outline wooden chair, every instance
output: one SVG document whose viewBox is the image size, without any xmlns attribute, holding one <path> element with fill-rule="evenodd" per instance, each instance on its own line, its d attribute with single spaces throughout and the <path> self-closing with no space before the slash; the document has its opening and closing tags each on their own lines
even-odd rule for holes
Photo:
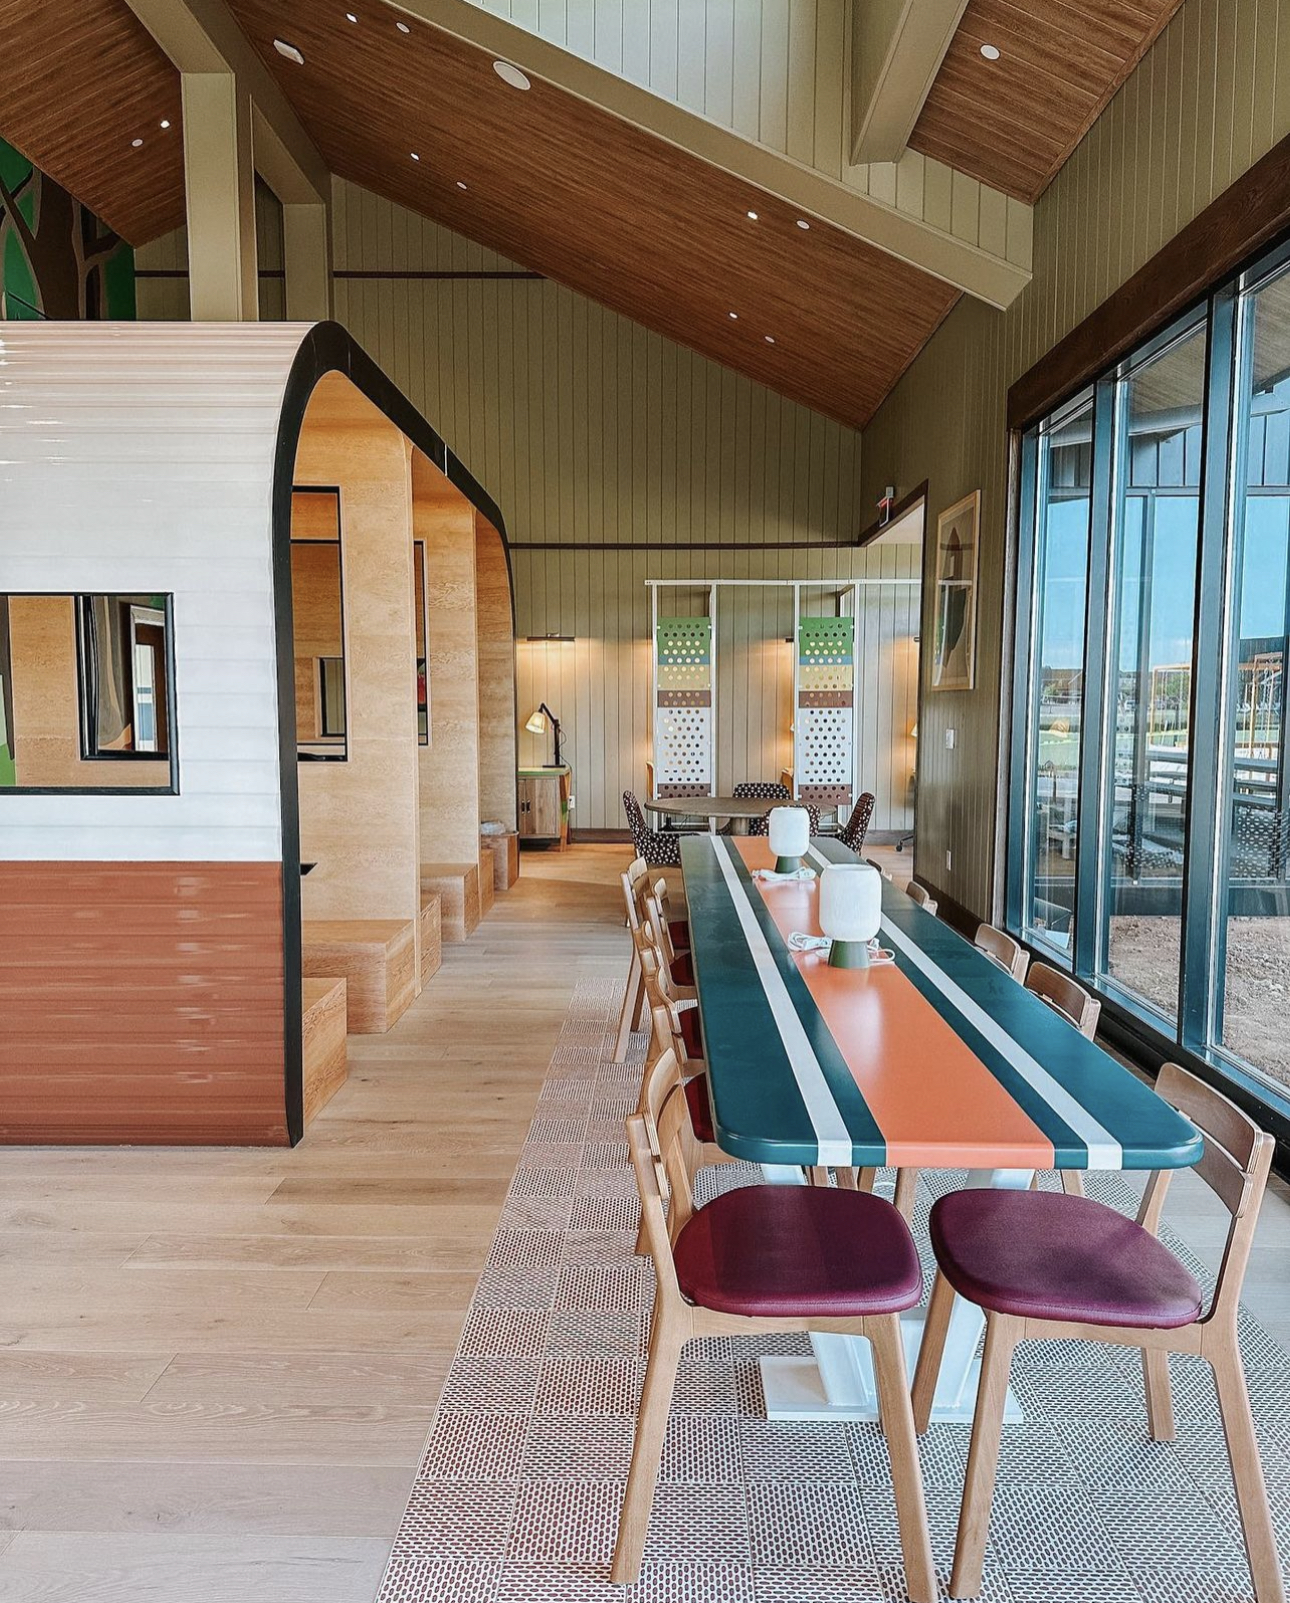
<svg viewBox="0 0 1290 1603">
<path fill-rule="evenodd" d="M 1027 988 L 1091 1040 L 1095 1038 L 1102 1005 L 1085 988 L 1068 976 L 1044 963 L 1036 961 L 1030 967 L 1024 983 Z"/>
<path fill-rule="evenodd" d="M 626 925 L 633 938 L 629 973 L 620 1014 L 614 1054 L 615 1062 L 624 1062 L 631 1031 L 639 1022 L 644 1002 L 644 987 L 635 935 L 640 926 L 640 905 L 639 886 L 648 879 L 648 867 L 643 857 L 636 856 L 620 877 L 624 897 Z"/>
<path fill-rule="evenodd" d="M 925 888 L 916 882 L 911 881 L 906 888 L 907 893 L 912 900 L 930 914 L 935 917 L 938 905 L 937 900 L 930 895 Z"/>
<path fill-rule="evenodd" d="M 780 782 L 741 782 L 734 785 L 731 795 L 736 799 L 777 800 L 791 805 L 792 793 L 789 787 Z M 768 819 L 764 818 L 750 820 L 748 833 L 752 835 L 765 835 L 768 831 Z"/>
<path fill-rule="evenodd" d="M 692 958 L 688 950 L 678 951 L 672 931 L 658 895 L 654 889 L 648 889 L 642 899 L 644 917 L 643 922 L 650 930 L 654 944 L 662 955 L 672 977 L 677 984 L 691 988 L 694 983 Z"/>
<path fill-rule="evenodd" d="M 889 882 L 893 882 L 893 876 L 881 863 L 874 859 L 866 858 L 865 861 L 867 865 L 878 871 L 882 878 Z"/>
<path fill-rule="evenodd" d="M 1232 1215 L 1214 1295 L 1205 1313 L 1201 1286 L 1155 1237 L 1171 1172 L 1153 1173 L 1134 1224 L 1096 1201 L 1049 1192 L 978 1190 L 948 1194 L 933 1205 L 931 1238 L 939 1265 L 914 1381 L 913 1404 L 918 1430 L 926 1430 L 955 1292 L 977 1303 L 987 1314 L 985 1347 L 949 1594 L 966 1598 L 979 1593 L 1012 1354 L 1020 1340 L 1089 1340 L 1142 1349 L 1149 1436 L 1164 1441 L 1176 1436 L 1167 1365 L 1170 1352 L 1199 1356 L 1211 1364 L 1257 1603 L 1285 1603 L 1286 1596 L 1238 1342 L 1237 1324 L 1240 1294 L 1275 1142 L 1225 1096 L 1169 1062 L 1160 1069 L 1156 1091 L 1202 1130 L 1206 1142 L 1196 1170 Z"/>
<path fill-rule="evenodd" d="M 615 1584 L 637 1581 L 681 1352 L 687 1340 L 712 1335 L 757 1335 L 770 1332 L 814 1330 L 865 1336 L 872 1344 L 909 1594 L 914 1603 L 934 1603 L 937 1594 L 898 1315 L 919 1300 L 921 1273 L 910 1231 L 889 1204 L 876 1197 L 832 1189 L 789 1186 L 749 1186 L 723 1194 L 696 1212 L 692 1187 L 693 1142 L 685 1092 L 675 1085 L 667 1095 L 657 1120 L 657 1157 L 642 1116 L 627 1119 L 628 1138 L 656 1280 L 648 1363 L 611 1574 Z M 665 1218 L 664 1189 L 671 1201 Z"/>
<path fill-rule="evenodd" d="M 986 923 L 980 923 L 974 939 L 975 947 L 1019 983 L 1025 982 L 1030 957 L 1023 947 L 1009 935 Z"/>
</svg>

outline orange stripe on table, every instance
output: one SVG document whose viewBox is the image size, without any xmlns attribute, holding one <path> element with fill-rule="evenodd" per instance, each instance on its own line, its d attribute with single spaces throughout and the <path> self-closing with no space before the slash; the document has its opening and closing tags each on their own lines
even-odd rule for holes
<svg viewBox="0 0 1290 1603">
<path fill-rule="evenodd" d="M 824 953 L 791 954 L 815 1003 L 884 1136 L 889 1163 L 898 1166 L 1051 1168 L 1054 1158 L 1053 1144 L 929 1001 L 893 963 L 863 971 L 830 969 Z M 785 941 L 793 931 L 821 934 L 817 919 L 818 881 L 755 885 Z M 732 841 L 750 870 L 774 867 L 766 837 L 741 837 Z"/>
</svg>

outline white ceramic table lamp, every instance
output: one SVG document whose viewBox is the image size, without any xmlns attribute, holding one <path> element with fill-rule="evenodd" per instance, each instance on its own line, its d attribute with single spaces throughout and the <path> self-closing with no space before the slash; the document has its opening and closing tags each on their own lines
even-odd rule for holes
<svg viewBox="0 0 1290 1603">
<path fill-rule="evenodd" d="M 802 867 L 802 859 L 810 845 L 810 816 L 805 808 L 786 806 L 772 809 L 769 814 L 768 829 L 770 850 L 776 854 L 775 870 L 779 873 L 794 873 Z"/>
<path fill-rule="evenodd" d="M 828 961 L 830 966 L 845 968 L 864 968 L 869 966 L 869 943 L 879 932 L 881 916 L 881 877 L 877 870 L 865 864 L 830 864 L 823 869 L 820 881 L 818 919 L 821 930 L 832 941 Z"/>
</svg>

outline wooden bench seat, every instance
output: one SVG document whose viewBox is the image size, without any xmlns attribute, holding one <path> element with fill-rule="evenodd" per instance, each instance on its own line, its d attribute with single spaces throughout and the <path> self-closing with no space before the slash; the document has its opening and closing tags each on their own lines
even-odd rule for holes
<svg viewBox="0 0 1290 1603">
<path fill-rule="evenodd" d="M 422 989 L 442 964 L 442 904 L 440 895 L 436 892 L 423 890 L 421 894 L 420 935 L 420 984 Z"/>
<path fill-rule="evenodd" d="M 349 1033 L 384 1033 L 406 1009 L 415 996 L 414 934 L 412 921 L 388 920 L 305 920 L 302 926 L 302 970 L 306 978 L 340 976 L 347 981 L 346 1007 Z"/>
<path fill-rule="evenodd" d="M 303 1018 L 303 1096 L 304 1118 L 307 1125 L 347 1079 L 347 981 L 334 977 L 306 977 L 302 986 Z"/>
<path fill-rule="evenodd" d="M 421 864 L 421 892 L 436 892 L 441 900 L 441 929 L 444 942 L 455 944 L 465 942 L 480 922 L 479 862 Z"/>
<path fill-rule="evenodd" d="M 495 895 L 495 885 L 494 866 L 492 854 L 485 849 L 481 843 L 478 870 L 478 887 L 481 919 L 487 915 L 494 905 Z"/>
<path fill-rule="evenodd" d="M 481 862 L 485 852 L 491 855 L 493 867 L 493 883 L 496 891 L 507 891 L 519 878 L 519 835 L 514 830 L 505 833 L 481 835 Z"/>
</svg>

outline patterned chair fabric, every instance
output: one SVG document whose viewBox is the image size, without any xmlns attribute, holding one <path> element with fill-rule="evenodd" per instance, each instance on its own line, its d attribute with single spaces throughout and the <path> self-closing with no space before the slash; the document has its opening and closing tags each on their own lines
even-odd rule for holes
<svg viewBox="0 0 1290 1603">
<path fill-rule="evenodd" d="M 873 793 L 864 792 L 860 795 L 847 822 L 839 832 L 838 839 L 852 851 L 859 854 L 862 850 L 875 804 L 875 797 Z"/>
<path fill-rule="evenodd" d="M 680 834 L 652 830 L 648 827 L 639 801 L 629 789 L 623 792 L 623 803 L 631 831 L 636 853 L 652 868 L 680 867 Z"/>
<path fill-rule="evenodd" d="M 741 782 L 734 786 L 731 794 L 737 799 L 758 800 L 776 800 L 791 801 L 791 792 L 787 786 L 777 782 Z M 768 817 L 750 820 L 748 834 L 764 836 L 768 831 Z"/>
</svg>

